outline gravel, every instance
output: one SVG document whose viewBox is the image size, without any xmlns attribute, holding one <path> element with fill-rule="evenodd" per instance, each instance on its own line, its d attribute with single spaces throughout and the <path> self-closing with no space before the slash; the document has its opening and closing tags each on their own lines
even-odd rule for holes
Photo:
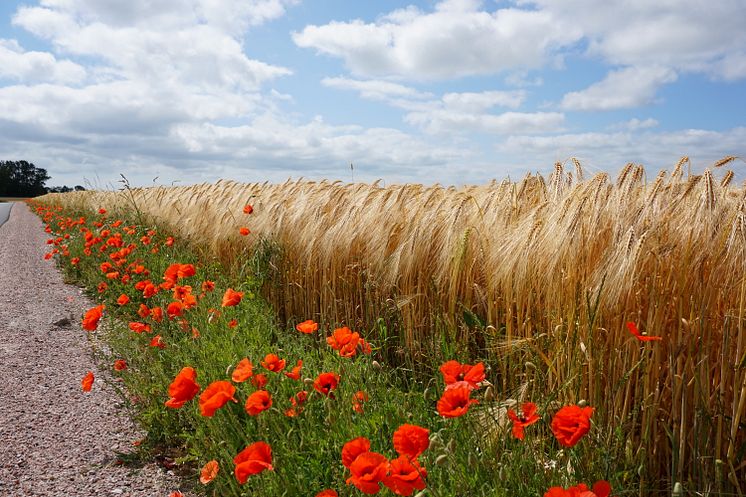
<svg viewBox="0 0 746 497">
<path fill-rule="evenodd" d="M 144 437 L 127 415 L 120 399 L 107 381 L 114 381 L 108 369 L 99 369 L 93 361 L 87 335 L 80 327 L 82 312 L 94 305 L 76 287 L 65 284 L 53 261 L 45 261 L 43 257 L 48 248 L 42 223 L 25 204 L 16 203 L 7 223 L 0 227 L 0 496 L 67 496 L 74 497 L 97 496 L 167 496 L 179 487 L 178 479 L 153 464 L 134 468 L 121 465 L 117 453 L 133 452 L 132 442 Z M 82 393 L 81 380 L 90 369 L 96 377 L 91 393 Z"/>
</svg>

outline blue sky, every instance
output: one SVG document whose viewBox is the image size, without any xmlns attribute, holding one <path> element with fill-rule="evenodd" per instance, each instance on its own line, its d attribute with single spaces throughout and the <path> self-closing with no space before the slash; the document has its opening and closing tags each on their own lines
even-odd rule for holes
<svg viewBox="0 0 746 497">
<path fill-rule="evenodd" d="M 588 170 L 616 172 L 627 162 L 641 163 L 653 170 L 669 167 L 686 154 L 699 169 L 726 155 L 746 156 L 746 38 L 741 24 L 746 15 L 744 0 L 634 0 L 599 2 L 595 0 L 447 0 L 418 2 L 315 0 L 6 0 L 0 3 L 0 160 L 30 160 L 53 175 L 50 183 L 110 187 L 123 173 L 135 184 L 185 184 L 229 178 L 245 181 L 283 181 L 288 178 L 351 180 L 350 163 L 355 165 L 355 180 L 459 184 L 520 177 L 529 171 L 550 172 L 555 162 L 578 157 Z"/>
</svg>

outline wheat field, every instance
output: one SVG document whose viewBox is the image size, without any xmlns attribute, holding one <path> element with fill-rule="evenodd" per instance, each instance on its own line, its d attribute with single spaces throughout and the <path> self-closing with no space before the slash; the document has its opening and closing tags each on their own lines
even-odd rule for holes
<svg viewBox="0 0 746 497">
<path fill-rule="evenodd" d="M 688 174 L 689 159 L 684 158 L 671 170 L 649 177 L 642 166 L 628 163 L 614 180 L 605 172 L 587 178 L 579 161 L 557 164 L 549 177 L 529 174 L 519 182 L 504 181 L 478 186 L 454 187 L 295 181 L 277 184 L 224 181 L 184 187 L 129 188 L 114 192 L 92 191 L 48 195 L 44 200 L 76 209 L 105 209 L 166 226 L 224 263 L 238 265 L 260 251 L 269 277 L 265 295 L 285 322 L 313 319 L 326 324 L 343 323 L 366 330 L 371 339 L 385 341 L 393 351 L 422 359 L 444 342 L 460 343 L 464 348 L 487 349 L 499 359 L 492 367 L 496 386 L 521 398 L 556 389 L 558 396 L 586 400 L 596 406 L 605 422 L 627 426 L 629 458 L 648 457 L 654 471 L 672 481 L 708 482 L 722 473 L 737 487 L 746 474 L 746 184 L 733 185 L 733 172 L 725 168 L 741 159 L 726 157 L 699 175 Z M 643 332 L 664 338 L 659 342 L 639 343 L 625 328 L 630 320 Z M 251 217 L 241 213 L 246 203 L 255 206 Z M 243 238 L 237 231 L 247 225 L 253 233 Z"/>
</svg>

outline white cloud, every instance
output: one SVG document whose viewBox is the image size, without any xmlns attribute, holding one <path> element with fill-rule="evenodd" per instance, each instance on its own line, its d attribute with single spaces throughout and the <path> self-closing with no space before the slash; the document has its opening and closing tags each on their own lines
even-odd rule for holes
<svg viewBox="0 0 746 497">
<path fill-rule="evenodd" d="M 436 2 L 434 10 L 426 12 L 414 7 L 392 11 L 373 22 L 355 20 L 308 26 L 292 36 L 298 46 L 343 59 L 353 73 L 369 77 L 395 76 L 413 80 L 458 78 L 463 76 L 507 72 L 518 74 L 554 63 L 565 55 L 576 52 L 581 41 L 587 48 L 587 54 L 614 66 L 644 67 L 659 66 L 679 72 L 700 72 L 719 79 L 740 79 L 746 77 L 745 55 L 746 32 L 741 25 L 746 17 L 746 3 L 741 0 L 722 0 L 715 2 L 700 0 L 618 0 L 605 2 L 599 9 L 597 0 L 516 0 L 513 5 L 490 11 L 479 1 L 465 0 Z"/>
<path fill-rule="evenodd" d="M 482 133 L 502 135 L 508 135 L 514 133 L 541 133 L 561 130 L 564 120 L 564 114 L 552 112 L 523 113 L 519 112 L 508 112 L 496 115 L 492 114 L 453 111 L 448 109 L 436 109 L 426 112 L 411 112 L 405 116 L 405 121 L 422 128 L 428 133 L 433 134 L 474 133 Z"/>
<path fill-rule="evenodd" d="M 656 91 L 661 85 L 675 81 L 677 77 L 674 71 L 664 67 L 656 66 L 652 67 L 631 67 L 609 72 L 603 80 L 594 84 L 583 90 L 568 93 L 563 97 L 560 107 L 566 110 L 580 110 L 585 111 L 610 110 L 637 107 L 651 103 L 655 96 Z"/>
<path fill-rule="evenodd" d="M 337 89 L 358 91 L 363 98 L 374 100 L 386 101 L 397 98 L 414 99 L 420 99 L 431 98 L 432 94 L 424 92 L 420 92 L 410 87 L 396 83 L 380 80 L 358 80 L 342 77 L 328 77 L 321 80 L 323 86 Z"/>
<path fill-rule="evenodd" d="M 519 108 L 524 101 L 527 95 L 525 91 L 519 90 L 514 91 L 491 91 L 477 92 L 447 93 L 443 95 L 442 100 L 444 104 L 447 108 L 464 112 L 481 112 L 496 106 L 504 107 L 514 109 Z"/>
<path fill-rule="evenodd" d="M 643 120 L 637 118 L 633 118 L 623 123 L 620 123 L 616 125 L 612 126 L 612 128 L 623 129 L 631 131 L 641 130 L 646 129 L 657 127 L 659 123 L 656 119 L 652 118 L 648 118 Z"/>
<path fill-rule="evenodd" d="M 17 80 L 24 83 L 43 82 L 78 83 L 86 77 L 86 70 L 80 65 L 68 60 L 57 60 L 55 56 L 47 52 L 25 51 L 16 40 L 0 39 L 0 78 L 8 78 Z"/>
<path fill-rule="evenodd" d="M 726 59 L 734 59 L 743 56 L 746 39 L 746 31 L 742 27 L 746 14 L 746 3 L 741 0 L 719 0 L 715 2 L 702 0 L 634 0 L 605 2 L 600 9 L 597 0 L 519 0 L 518 5 L 537 8 L 560 24 L 571 22 L 580 29 L 588 42 L 590 55 L 598 56 L 608 63 L 623 66 L 664 66 L 678 71 L 693 72 L 702 72 L 716 78 L 735 78 L 721 62 Z M 746 77 L 746 71 L 740 70 L 736 73 L 739 78 Z"/>
<path fill-rule="evenodd" d="M 706 167 L 727 155 L 745 156 L 746 152 L 746 127 L 738 127 L 729 130 L 721 131 L 690 129 L 666 132 L 635 132 L 631 131 L 574 133 L 549 136 L 511 136 L 496 147 L 498 152 L 515 158 L 519 163 L 541 165 L 562 161 L 574 156 L 580 158 L 582 162 L 600 170 L 613 171 L 618 169 L 628 162 L 641 163 L 653 170 L 672 167 L 681 156 L 689 156 L 698 168 Z"/>
<path fill-rule="evenodd" d="M 556 131 L 563 121 L 564 117 L 561 113 L 529 113 L 509 112 L 497 115 L 488 112 L 494 107 L 500 107 L 516 109 L 525 101 L 527 94 L 524 90 L 446 93 L 439 99 L 434 99 L 432 94 L 420 91 L 408 86 L 381 80 L 359 80 L 339 77 L 322 79 L 322 85 L 338 89 L 358 91 L 362 98 L 384 102 L 394 107 L 404 109 L 409 112 L 404 116 L 404 122 L 422 129 L 429 134 L 462 134 L 470 132 L 493 134 L 505 134 L 513 132 L 529 133 L 547 131 Z"/>
<path fill-rule="evenodd" d="M 571 23 L 559 23 L 546 12 L 511 8 L 499 9 L 491 13 L 480 9 L 481 2 L 466 0 L 440 1 L 433 12 L 426 13 L 412 8 L 395 11 L 372 23 L 355 20 L 347 22 L 331 22 L 323 26 L 309 25 L 300 32 L 293 33 L 293 39 L 298 46 L 315 49 L 320 53 L 342 58 L 353 73 L 367 77 L 398 76 L 414 80 L 449 78 L 481 74 L 492 74 L 508 70 L 541 67 L 553 58 L 561 48 L 571 45 L 580 39 L 582 33 Z"/>
</svg>

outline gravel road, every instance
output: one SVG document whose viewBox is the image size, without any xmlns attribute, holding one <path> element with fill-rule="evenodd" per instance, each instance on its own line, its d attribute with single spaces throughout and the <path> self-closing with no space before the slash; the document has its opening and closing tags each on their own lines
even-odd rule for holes
<svg viewBox="0 0 746 497">
<path fill-rule="evenodd" d="M 126 415 L 119 397 L 105 381 L 113 379 L 109 371 L 98 369 L 93 362 L 86 332 L 81 330 L 80 321 L 83 311 L 93 305 L 76 287 L 64 284 L 53 262 L 42 260 L 47 247 L 42 222 L 21 202 L 14 205 L 10 218 L 0 229 L 0 497 L 30 496 L 90 497 L 129 496 L 167 497 L 178 488 L 178 480 L 155 465 L 132 468 L 118 464 L 117 452 L 132 452 L 132 442 L 143 437 Z M 81 380 L 89 369 L 97 376 L 92 391 L 86 394 L 81 391 Z"/>
</svg>

